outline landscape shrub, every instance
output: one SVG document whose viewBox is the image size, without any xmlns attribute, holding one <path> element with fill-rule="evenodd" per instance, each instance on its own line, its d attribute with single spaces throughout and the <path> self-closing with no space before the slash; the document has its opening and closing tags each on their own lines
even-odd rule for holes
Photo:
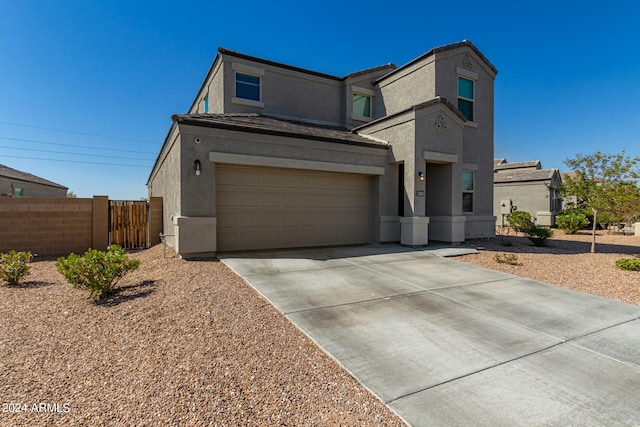
<svg viewBox="0 0 640 427">
<path fill-rule="evenodd" d="M 529 239 L 529 240 L 533 242 L 535 246 L 546 246 L 548 239 L 553 236 L 553 232 L 551 229 L 534 225 L 531 225 L 528 229 L 523 230 Z"/>
<path fill-rule="evenodd" d="M 615 264 L 618 268 L 622 270 L 633 271 L 640 271 L 640 258 L 623 258 L 616 260 Z"/>
<path fill-rule="evenodd" d="M 494 258 L 497 263 L 503 263 L 513 265 L 519 265 L 518 259 L 518 255 L 514 253 L 505 253 L 501 254 L 496 254 Z"/>
<path fill-rule="evenodd" d="M 567 234 L 573 234 L 589 225 L 589 220 L 584 214 L 580 213 L 568 213 L 560 215 L 556 218 L 556 225 Z"/>
<path fill-rule="evenodd" d="M 77 288 L 84 288 L 90 291 L 89 299 L 100 299 L 114 292 L 115 285 L 126 273 L 137 269 L 140 264 L 140 260 L 130 260 L 127 256 L 125 251 L 120 246 L 111 245 L 106 252 L 95 250 L 89 250 L 82 256 L 71 253 L 67 258 L 59 258 L 56 263 L 57 270 L 63 275 L 70 284 Z"/>
<path fill-rule="evenodd" d="M 7 253 L 0 253 L 0 279 L 10 285 L 17 285 L 21 279 L 27 276 L 30 272 L 31 267 L 27 264 L 33 259 L 32 253 L 28 251 L 24 252 L 18 252 L 12 250 Z"/>
<path fill-rule="evenodd" d="M 511 226 L 517 232 L 525 231 L 527 228 L 531 227 L 533 223 L 531 215 L 527 212 L 523 211 L 515 211 L 507 215 L 507 220 Z"/>
</svg>

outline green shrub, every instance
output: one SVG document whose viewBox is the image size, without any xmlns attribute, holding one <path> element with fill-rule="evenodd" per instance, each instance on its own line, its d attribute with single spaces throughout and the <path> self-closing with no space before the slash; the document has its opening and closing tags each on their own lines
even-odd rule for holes
<svg viewBox="0 0 640 427">
<path fill-rule="evenodd" d="M 551 229 L 534 225 L 531 225 L 528 229 L 523 230 L 529 239 L 529 240 L 533 242 L 535 246 L 546 246 L 548 239 L 553 236 L 553 232 Z"/>
<path fill-rule="evenodd" d="M 514 228 L 516 232 L 524 231 L 528 228 L 532 226 L 533 223 L 531 215 L 527 212 L 523 211 L 515 211 L 506 216 L 508 223 Z"/>
<path fill-rule="evenodd" d="M 616 267 L 617 267 L 622 270 L 633 271 L 640 271 L 640 258 L 623 258 L 616 260 Z"/>
<path fill-rule="evenodd" d="M 518 255 L 513 253 L 507 254 L 508 253 L 505 253 L 501 254 L 496 254 L 494 258 L 497 263 L 503 263 L 513 265 L 519 265 L 518 259 Z"/>
<path fill-rule="evenodd" d="M 573 234 L 589 225 L 589 220 L 584 214 L 580 213 L 566 213 L 568 214 L 559 215 L 556 219 L 556 223 L 559 228 L 568 234 Z"/>
<path fill-rule="evenodd" d="M 57 270 L 65 277 L 67 281 L 77 288 L 84 288 L 89 290 L 90 294 L 89 298 L 99 299 L 113 293 L 115 284 L 129 271 L 136 270 L 140 264 L 140 260 L 129 260 L 124 249 L 116 245 L 111 245 L 106 252 L 91 250 L 86 252 L 82 256 L 71 253 L 67 258 L 59 258 L 56 263 Z"/>
<path fill-rule="evenodd" d="M 26 277 L 29 273 L 31 268 L 28 264 L 33 258 L 31 252 L 16 252 L 14 249 L 9 252 L 0 254 L 0 279 L 10 285 L 17 285 L 22 278 Z"/>
</svg>

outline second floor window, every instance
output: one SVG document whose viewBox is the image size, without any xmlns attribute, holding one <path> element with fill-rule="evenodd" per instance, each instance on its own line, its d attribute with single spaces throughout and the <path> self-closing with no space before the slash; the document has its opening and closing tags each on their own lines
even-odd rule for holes
<svg viewBox="0 0 640 427">
<path fill-rule="evenodd" d="M 204 113 L 209 113 L 209 99 L 207 95 L 204 99 L 203 104 L 204 102 Z"/>
<path fill-rule="evenodd" d="M 474 81 L 463 77 L 458 77 L 458 110 L 466 117 L 468 121 L 474 121 Z"/>
<path fill-rule="evenodd" d="M 255 101 L 260 101 L 260 88 L 261 78 L 258 76 L 236 72 L 236 97 Z"/>
<path fill-rule="evenodd" d="M 353 93 L 353 115 L 359 117 L 367 118 L 371 118 L 371 96 L 359 94 L 357 93 Z"/>
</svg>

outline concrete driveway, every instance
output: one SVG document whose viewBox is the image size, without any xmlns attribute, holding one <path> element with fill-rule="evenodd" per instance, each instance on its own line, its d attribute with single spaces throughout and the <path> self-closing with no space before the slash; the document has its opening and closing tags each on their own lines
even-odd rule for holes
<svg viewBox="0 0 640 427">
<path fill-rule="evenodd" d="M 581 293 L 460 262 L 449 257 L 474 251 L 461 247 L 430 247 L 418 250 L 395 245 L 367 246 L 220 254 L 220 259 L 267 299 L 360 382 L 412 426 L 470 425 L 503 426 L 526 425 L 640 425 L 640 307 Z"/>
</svg>

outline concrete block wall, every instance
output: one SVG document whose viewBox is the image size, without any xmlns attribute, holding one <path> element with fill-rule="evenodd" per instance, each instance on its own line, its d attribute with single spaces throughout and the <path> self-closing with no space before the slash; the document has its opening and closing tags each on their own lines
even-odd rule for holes
<svg viewBox="0 0 640 427">
<path fill-rule="evenodd" d="M 66 255 L 72 252 L 83 253 L 89 249 L 106 250 L 109 244 L 109 201 L 107 196 L 95 196 L 91 198 L 21 198 L 0 197 L 0 252 L 17 251 L 30 251 L 35 254 L 43 255 Z M 151 244 L 159 244 L 158 229 L 162 231 L 162 198 L 153 198 L 151 205 L 151 219 L 150 230 Z"/>
<path fill-rule="evenodd" d="M 0 252 L 6 252 L 10 250 L 23 251 L 30 251 L 35 254 L 47 255 L 54 254 L 67 254 L 71 252 L 82 252 L 92 246 L 93 242 L 92 230 L 93 224 L 92 216 L 93 210 L 93 199 L 41 198 L 1 198 L 0 203 Z"/>
</svg>

